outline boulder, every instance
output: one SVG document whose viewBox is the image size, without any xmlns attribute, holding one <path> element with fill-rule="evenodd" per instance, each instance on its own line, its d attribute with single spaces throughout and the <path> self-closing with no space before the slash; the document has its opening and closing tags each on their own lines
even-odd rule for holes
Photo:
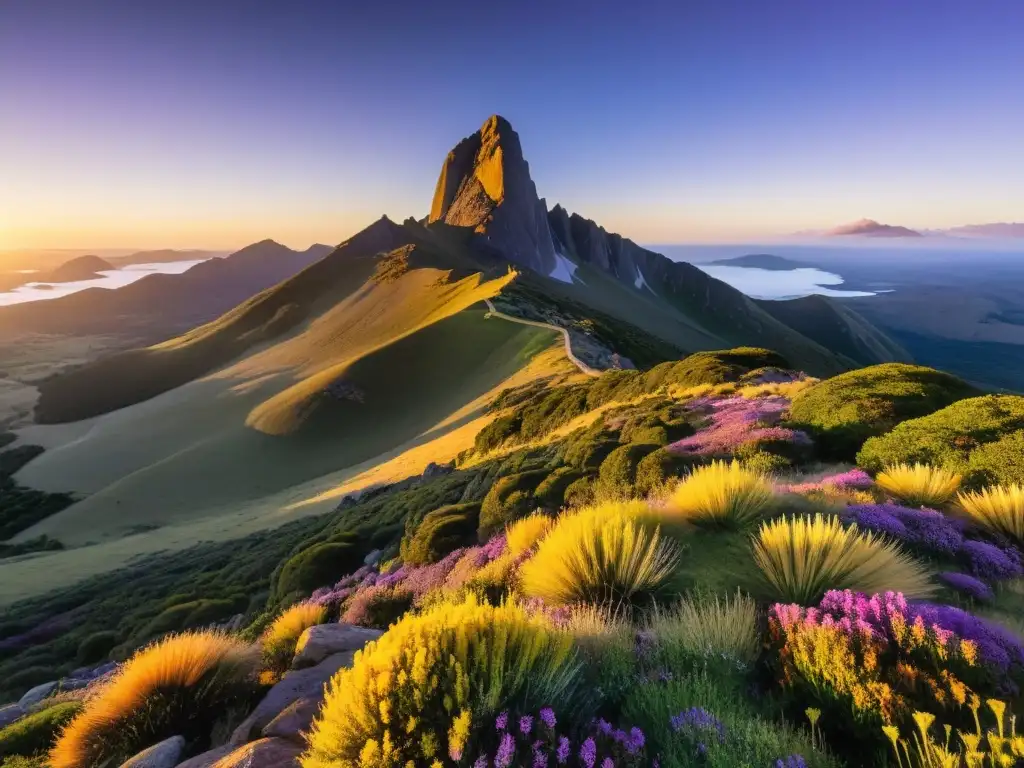
<svg viewBox="0 0 1024 768">
<path fill-rule="evenodd" d="M 137 754 L 122 764 L 120 768 L 175 768 L 178 764 L 186 743 L 184 738 L 180 736 L 174 736 L 158 743 Z"/>
<path fill-rule="evenodd" d="M 211 768 L 300 768 L 298 759 L 304 750 L 302 746 L 284 739 L 272 738 L 265 738 L 245 745 L 218 760 Z"/>
<path fill-rule="evenodd" d="M 324 694 L 324 686 L 337 671 L 351 665 L 355 651 L 347 651 L 330 656 L 315 666 L 300 670 L 289 671 L 278 684 L 272 687 L 250 715 L 238 727 L 232 735 L 230 743 L 236 746 L 247 743 L 253 733 L 258 733 L 292 703 L 302 698 L 309 698 L 321 701 Z"/>
<path fill-rule="evenodd" d="M 27 710 L 47 697 L 57 688 L 57 681 L 52 681 L 35 686 L 22 696 L 18 703 L 23 710 Z"/>
<path fill-rule="evenodd" d="M 0 707 L 0 729 L 1 729 L 21 719 L 26 713 L 18 703 L 14 703 Z"/>
<path fill-rule="evenodd" d="M 262 731 L 263 737 L 273 737 L 286 739 L 298 742 L 304 742 L 304 734 L 310 731 L 313 720 L 320 709 L 323 700 L 316 697 L 307 697 L 299 699 L 288 706 L 269 723 Z"/>
<path fill-rule="evenodd" d="M 425 479 L 429 479 L 439 477 L 450 474 L 454 471 L 455 467 L 454 462 L 449 462 L 444 464 L 440 464 L 430 461 L 423 471 L 421 477 Z"/>
<path fill-rule="evenodd" d="M 218 761 L 234 752 L 238 748 L 234 745 L 228 744 L 216 748 L 193 757 L 176 766 L 175 768 L 212 768 Z"/>
<path fill-rule="evenodd" d="M 293 670 L 316 665 L 328 657 L 339 653 L 361 649 L 366 643 L 379 637 L 382 631 L 360 627 L 348 624 L 337 623 L 312 626 L 305 630 L 299 638 L 296 645 L 296 653 L 292 663 Z"/>
</svg>

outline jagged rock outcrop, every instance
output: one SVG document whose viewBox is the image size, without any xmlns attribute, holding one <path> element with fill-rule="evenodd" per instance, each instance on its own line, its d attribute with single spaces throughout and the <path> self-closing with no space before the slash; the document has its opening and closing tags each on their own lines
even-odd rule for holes
<svg viewBox="0 0 1024 768">
<path fill-rule="evenodd" d="M 325 659 L 339 653 L 362 649 L 367 642 L 380 638 L 382 631 L 342 623 L 317 625 L 307 628 L 299 638 L 296 644 L 296 652 L 292 664 L 292 669 L 300 669 L 318 664 Z"/>
<path fill-rule="evenodd" d="M 545 201 L 539 198 L 517 134 L 505 118 L 493 114 L 478 131 L 464 139 L 449 153 L 442 167 L 435 191 L 428 223 L 442 222 L 455 227 L 472 228 L 477 245 L 502 256 L 512 262 L 546 275 L 555 267 L 554 250 Z"/>
</svg>

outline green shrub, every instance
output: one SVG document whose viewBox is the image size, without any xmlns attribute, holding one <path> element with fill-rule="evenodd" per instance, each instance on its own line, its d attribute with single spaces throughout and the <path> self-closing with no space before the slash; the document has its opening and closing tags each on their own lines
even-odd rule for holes
<svg viewBox="0 0 1024 768">
<path fill-rule="evenodd" d="M 635 486 L 637 493 L 647 494 L 661 487 L 666 481 L 680 476 L 688 469 L 694 465 L 695 458 L 673 454 L 662 447 L 649 453 L 640 460 L 636 467 Z"/>
<path fill-rule="evenodd" d="M 481 453 L 486 453 L 499 447 L 512 438 L 518 436 L 522 422 L 519 412 L 498 417 L 477 433 L 474 443 L 475 450 Z"/>
<path fill-rule="evenodd" d="M 870 471 L 878 471 L 891 463 L 925 463 L 961 474 L 967 487 L 975 488 L 988 484 L 1008 484 L 1024 482 L 1024 397 L 1009 395 L 992 395 L 963 400 L 927 416 L 904 422 L 887 434 L 867 440 L 857 457 L 858 464 Z"/>
<path fill-rule="evenodd" d="M 757 450 L 749 453 L 744 452 L 741 456 L 741 463 L 747 470 L 767 475 L 775 475 L 792 467 L 792 463 L 787 457 L 763 450 Z"/>
<path fill-rule="evenodd" d="M 565 463 L 584 471 L 598 469 L 604 460 L 619 444 L 617 440 L 605 438 L 591 439 L 581 438 L 573 441 L 567 446 L 564 456 Z"/>
<path fill-rule="evenodd" d="M 534 493 L 534 497 L 539 504 L 546 509 L 557 510 L 563 505 L 567 488 L 582 476 L 581 472 L 571 467 L 562 466 L 550 473 L 537 487 Z"/>
<path fill-rule="evenodd" d="M 48 750 L 52 745 L 56 735 L 81 709 L 81 705 L 78 701 L 60 703 L 28 715 L 22 719 L 0 730 L 0 757 L 17 756 L 31 756 Z"/>
<path fill-rule="evenodd" d="M 927 415 L 978 393 L 973 388 L 954 376 L 925 367 L 900 363 L 886 363 L 848 372 L 820 382 L 799 393 L 793 400 L 790 416 L 792 424 L 810 432 L 815 438 L 820 451 L 825 458 L 847 460 L 851 459 L 868 438 L 883 434 L 902 422 Z"/>
<path fill-rule="evenodd" d="M 170 632 L 201 627 L 230 617 L 245 608 L 247 601 L 227 599 L 199 599 L 175 605 L 164 610 L 156 616 L 136 634 L 132 638 L 133 644 L 137 646 L 151 639 Z"/>
<path fill-rule="evenodd" d="M 754 369 L 772 367 L 787 369 L 791 367 L 788 361 L 777 353 L 762 348 L 740 347 L 728 350 L 704 351 L 692 354 L 680 361 L 666 363 L 656 366 L 644 374 L 646 392 L 653 392 L 659 387 L 677 386 L 683 388 L 706 384 L 713 385 L 739 381 L 743 375 Z"/>
<path fill-rule="evenodd" d="M 120 641 L 119 633 L 111 630 L 105 630 L 88 635 L 78 646 L 77 659 L 78 663 L 84 665 L 97 663 L 104 660 L 113 649 Z"/>
<path fill-rule="evenodd" d="M 331 585 L 360 567 L 365 556 L 363 549 L 354 543 L 339 542 L 317 544 L 298 553 L 287 560 L 282 567 L 277 579 L 276 594 L 278 600 L 285 601 L 290 597 L 307 595 L 318 588 Z"/>
<path fill-rule="evenodd" d="M 413 566 L 436 562 L 454 550 L 470 544 L 475 540 L 479 523 L 481 504 L 472 502 L 468 503 L 444 506 L 427 514 L 411 533 L 407 532 L 401 543 L 401 555 L 403 562 Z"/>
<path fill-rule="evenodd" d="M 2 759 L 0 763 L 0 768 L 50 768 L 45 754 L 34 757 L 14 756 Z"/>
<path fill-rule="evenodd" d="M 605 488 L 628 491 L 632 489 L 636 478 L 638 464 L 645 457 L 658 449 L 657 445 L 637 443 L 632 443 L 618 447 L 612 451 L 601 464 L 599 470 L 599 481 Z"/>
<path fill-rule="evenodd" d="M 648 754 L 659 754 L 662 766 L 707 766 L 711 768 L 729 768 L 773 766 L 790 755 L 801 755 L 809 768 L 837 768 L 839 763 L 814 748 L 807 733 L 768 716 L 756 710 L 742 679 L 726 670 L 716 668 L 713 672 L 703 671 L 690 675 L 681 675 L 666 683 L 650 682 L 635 686 L 623 705 L 622 722 L 640 727 L 648 738 Z M 702 708 L 723 723 L 726 738 L 718 740 L 716 730 L 676 731 L 672 728 L 670 718 L 695 707 Z M 704 743 L 705 755 L 698 757 L 698 743 Z"/>
<path fill-rule="evenodd" d="M 505 476 L 495 482 L 484 498 L 481 505 L 478 534 L 484 541 L 508 523 L 531 512 L 534 507 L 533 492 L 547 475 L 547 470 L 531 470 L 531 471 Z"/>
<path fill-rule="evenodd" d="M 666 445 L 670 442 L 668 432 L 665 426 L 659 424 L 657 425 L 639 427 L 630 432 L 629 439 L 630 443 L 643 444 L 648 444 L 658 446 L 662 446 Z"/>
<path fill-rule="evenodd" d="M 568 507 L 578 507 L 587 505 L 593 502 L 595 497 L 596 476 L 590 475 L 586 475 L 575 480 L 567 486 L 563 497 L 564 505 Z"/>
</svg>

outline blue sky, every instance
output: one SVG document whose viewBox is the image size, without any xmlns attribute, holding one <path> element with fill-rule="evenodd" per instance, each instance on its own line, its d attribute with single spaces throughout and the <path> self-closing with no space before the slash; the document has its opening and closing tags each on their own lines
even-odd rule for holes
<svg viewBox="0 0 1024 768">
<path fill-rule="evenodd" d="M 867 217 L 921 228 L 1024 218 L 1024 3 L 1014 0 L 933 0 L 644 2 L 266 2 L 6 0 L 0 14 L 0 247 L 234 247 L 269 236 L 295 246 L 342 240 L 380 215 L 424 216 L 444 154 L 494 111 L 505 115 L 519 132 L 540 194 L 641 242 L 742 241 Z"/>
</svg>

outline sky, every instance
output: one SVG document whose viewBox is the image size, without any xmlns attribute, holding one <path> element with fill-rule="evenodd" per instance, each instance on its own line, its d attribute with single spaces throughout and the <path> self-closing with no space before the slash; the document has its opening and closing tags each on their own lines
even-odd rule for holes
<svg viewBox="0 0 1024 768">
<path fill-rule="evenodd" d="M 385 213 L 396 220 L 426 215 L 445 153 L 495 112 L 506 116 L 519 134 L 540 195 L 642 243 L 741 242 L 866 218 L 920 228 L 1024 219 L 1024 3 L 1019 0 L 799 0 L 463 2 L 459 0 L 238 2 L 234 0 L 3 0 L 0 4 L 0 248 L 235 248 L 269 236 L 294 247 L 340 242 Z"/>
</svg>

